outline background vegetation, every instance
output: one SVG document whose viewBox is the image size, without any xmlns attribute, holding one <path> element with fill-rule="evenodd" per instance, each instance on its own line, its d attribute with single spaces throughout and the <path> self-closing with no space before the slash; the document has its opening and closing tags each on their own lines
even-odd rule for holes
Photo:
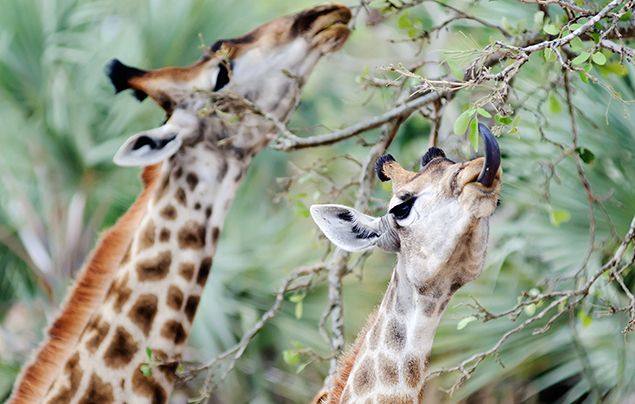
<svg viewBox="0 0 635 404">
<path fill-rule="evenodd" d="M 0 316 L 0 398 L 7 397 L 17 372 L 37 342 L 97 235 L 127 209 L 139 188 L 136 170 L 115 167 L 110 160 L 116 149 L 130 133 L 157 126 L 163 113 L 149 101 L 140 104 L 127 94 L 115 96 L 102 71 L 107 60 L 114 57 L 143 68 L 190 64 L 216 39 L 238 35 L 267 20 L 316 3 L 309 1 L 95 0 L 4 0 L 0 6 Z M 476 353 L 489 351 L 510 330 L 536 316 L 558 298 L 549 293 L 579 289 L 613 257 L 635 214 L 635 72 L 627 57 L 596 46 L 600 38 L 589 36 L 560 49 L 569 66 L 588 72 L 564 71 L 557 53 L 535 52 L 509 82 L 509 92 L 496 96 L 499 84 L 481 83 L 452 94 L 437 111 L 426 107 L 403 123 L 389 150 L 403 163 L 415 165 L 430 143 L 429 133 L 439 133 L 436 143 L 457 160 L 473 156 L 469 136 L 453 134 L 471 115 L 496 126 L 503 154 L 504 183 L 501 207 L 491 222 L 490 250 L 485 275 L 459 292 L 445 315 L 434 344 L 433 368 L 450 368 Z M 560 5 L 537 5 L 530 1 L 419 1 L 411 3 L 394 0 L 361 3 L 351 38 L 343 51 L 322 61 L 305 89 L 302 103 L 288 127 L 300 136 L 310 136 L 366 120 L 395 106 L 399 92 L 443 90 L 496 40 L 507 42 L 534 34 L 548 38 L 564 34 L 571 15 Z M 332 248 L 320 238 L 308 216 L 308 205 L 318 202 L 354 203 L 360 164 L 381 132 L 376 128 L 334 145 L 291 152 L 267 150 L 256 158 L 229 216 L 190 341 L 189 357 L 210 359 L 237 343 L 274 301 L 276 291 L 294 268 L 324 259 Z M 505 341 L 475 369 L 450 398 L 441 389 L 454 386 L 461 373 L 445 372 L 431 382 L 429 398 L 432 402 L 490 398 L 494 401 L 567 402 L 595 401 L 626 402 L 635 398 L 635 347 L 632 332 L 635 277 L 631 270 L 632 244 L 626 249 L 621 276 L 605 272 L 578 302 L 574 294 Z M 287 294 L 279 312 L 254 338 L 212 398 L 220 402 L 306 402 L 320 387 L 328 371 L 331 347 L 317 326 L 327 305 L 327 283 L 323 273 L 311 278 L 311 287 Z M 347 341 L 351 343 L 368 313 L 380 302 L 395 257 L 377 252 L 351 260 L 358 263 L 344 279 L 344 315 Z M 375 183 L 369 211 L 383 212 L 387 198 L 387 189 Z M 607 1 L 580 0 L 568 4 L 597 12 Z M 201 381 L 185 386 L 179 394 L 196 398 Z M 625 9 L 618 24 L 627 32 L 635 21 Z M 443 76 L 445 83 L 425 80 Z"/>
</svg>

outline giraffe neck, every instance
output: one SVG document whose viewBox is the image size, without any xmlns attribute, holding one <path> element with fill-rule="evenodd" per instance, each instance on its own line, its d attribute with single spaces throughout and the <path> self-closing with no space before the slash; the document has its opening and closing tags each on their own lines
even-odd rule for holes
<svg viewBox="0 0 635 404">
<path fill-rule="evenodd" d="M 428 365 L 433 339 L 441 317 L 453 292 L 434 289 L 422 294 L 407 280 L 404 260 L 399 259 L 383 300 L 365 335 L 360 336 L 359 347 L 349 376 L 343 388 L 340 401 L 330 401 L 343 403 L 362 402 L 372 396 L 382 402 L 422 402 L 424 374 Z"/>
<path fill-rule="evenodd" d="M 201 141 L 192 147 L 187 147 L 163 166 L 159 183 L 102 305 L 93 315 L 82 335 L 75 351 L 67 362 L 64 371 L 49 390 L 47 401 L 82 402 L 167 402 L 176 376 L 174 372 L 181 359 L 203 289 L 209 273 L 220 232 L 227 212 L 250 160 L 250 155 L 239 158 Z M 143 364 L 154 364 L 151 375 L 143 375 L 140 369 Z M 148 358 L 147 349 L 152 351 L 152 359 Z"/>
<path fill-rule="evenodd" d="M 422 254 L 422 245 L 413 240 L 403 240 L 396 267 L 376 316 L 371 317 L 367 332 L 359 337 L 354 353 L 348 360 L 349 369 L 341 374 L 329 398 L 329 403 L 340 403 L 363 402 L 368 398 L 374 398 L 381 402 L 396 402 L 413 403 L 422 402 L 424 390 L 424 376 L 427 371 L 433 340 L 441 318 L 452 296 L 461 286 L 477 277 L 484 264 L 488 230 L 488 221 L 482 220 L 474 228 L 466 229 L 460 243 L 443 260 L 430 258 L 430 254 Z"/>
</svg>

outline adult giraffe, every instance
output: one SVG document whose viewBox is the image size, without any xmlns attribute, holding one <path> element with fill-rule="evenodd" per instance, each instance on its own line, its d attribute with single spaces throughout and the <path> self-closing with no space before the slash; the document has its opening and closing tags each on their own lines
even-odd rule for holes
<svg viewBox="0 0 635 404">
<path fill-rule="evenodd" d="M 210 268 L 221 228 L 239 184 L 253 156 L 265 146 L 276 132 L 276 121 L 286 122 L 298 103 L 302 87 L 320 57 L 341 48 L 349 34 L 350 9 L 330 3 L 274 20 L 240 37 L 216 42 L 200 61 L 186 68 L 167 68 L 149 72 L 126 66 L 115 59 L 109 66 L 108 73 L 117 91 L 132 88 L 139 99 L 149 96 L 165 109 L 169 119 L 161 127 L 134 135 L 118 151 L 114 161 L 121 165 L 143 166 L 143 191 L 131 208 L 100 240 L 69 294 L 57 318 L 50 326 L 47 337 L 16 383 L 10 403 L 73 402 L 77 403 L 144 402 L 166 402 L 173 388 L 174 372 L 185 345 Z M 147 359 L 147 348 L 161 365 L 151 376 L 144 376 L 139 368 Z"/>
<path fill-rule="evenodd" d="M 487 246 L 489 218 L 496 210 L 501 184 L 500 154 L 496 140 L 487 127 L 479 123 L 479 130 L 484 140 L 486 156 L 458 164 L 446 158 L 443 151 L 433 147 L 423 156 L 419 173 L 405 170 L 388 154 L 377 160 L 376 169 L 380 181 L 392 181 L 393 193 L 387 214 L 378 219 L 341 205 L 315 205 L 311 207 L 312 217 L 326 236 L 339 247 L 349 251 L 359 251 L 374 247 L 397 253 L 398 259 L 385 295 L 376 313 L 372 315 L 350 351 L 341 362 L 334 385 L 330 391 L 317 395 L 313 402 L 334 404 L 345 403 L 414 404 L 423 402 L 424 383 L 434 336 L 441 317 L 454 293 L 465 284 L 479 276 L 483 268 Z"/>
</svg>

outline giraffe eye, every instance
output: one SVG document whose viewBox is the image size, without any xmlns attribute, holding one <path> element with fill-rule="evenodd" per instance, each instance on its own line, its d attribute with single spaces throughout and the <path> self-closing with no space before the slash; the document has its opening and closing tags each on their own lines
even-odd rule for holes
<svg viewBox="0 0 635 404">
<path fill-rule="evenodd" d="M 402 220 L 408 217 L 413 206 L 416 200 L 416 197 L 413 197 L 393 207 L 389 212 L 391 214 L 398 220 Z"/>
</svg>

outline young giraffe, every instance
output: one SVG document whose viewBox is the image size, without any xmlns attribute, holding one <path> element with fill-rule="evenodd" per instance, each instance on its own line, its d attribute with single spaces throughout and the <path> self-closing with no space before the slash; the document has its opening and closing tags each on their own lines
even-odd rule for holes
<svg viewBox="0 0 635 404">
<path fill-rule="evenodd" d="M 285 123 L 298 102 L 302 86 L 320 57 L 341 48 L 349 34 L 350 10 L 344 6 L 331 4 L 317 7 L 272 21 L 241 37 L 216 42 L 202 60 L 187 68 L 169 68 L 146 72 L 112 61 L 108 72 L 118 92 L 130 87 L 141 100 L 148 94 L 167 111 L 169 118 L 163 126 L 132 136 L 117 153 L 115 160 L 119 165 L 143 165 L 144 190 L 133 206 L 101 240 L 80 275 L 59 316 L 48 329 L 48 337 L 17 382 L 11 399 L 12 403 L 58 403 L 167 402 L 173 387 L 176 366 L 181 357 L 211 265 L 222 224 L 239 184 L 253 156 L 264 147 L 276 132 L 275 120 Z M 140 373 L 140 366 L 147 361 L 147 347 L 159 365 L 149 377 Z"/>
<path fill-rule="evenodd" d="M 398 254 L 398 259 L 385 295 L 376 313 L 372 315 L 350 352 L 341 363 L 335 383 L 330 392 L 316 396 L 316 402 L 341 403 L 419 403 L 423 401 L 424 380 L 434 335 L 440 319 L 451 297 L 460 287 L 479 276 L 484 264 L 488 235 L 488 220 L 496 208 L 501 184 L 500 155 L 496 140 L 485 126 L 480 125 L 479 129 L 485 140 L 486 156 L 459 164 L 449 160 L 440 149 L 430 148 L 421 160 L 421 172 L 412 172 L 404 169 L 388 154 L 377 160 L 377 175 L 383 181 L 392 180 L 393 192 L 387 216 L 374 218 L 342 205 L 316 205 L 311 207 L 312 217 L 325 235 L 338 247 L 351 251 L 364 250 L 375 246 Z"/>
</svg>

